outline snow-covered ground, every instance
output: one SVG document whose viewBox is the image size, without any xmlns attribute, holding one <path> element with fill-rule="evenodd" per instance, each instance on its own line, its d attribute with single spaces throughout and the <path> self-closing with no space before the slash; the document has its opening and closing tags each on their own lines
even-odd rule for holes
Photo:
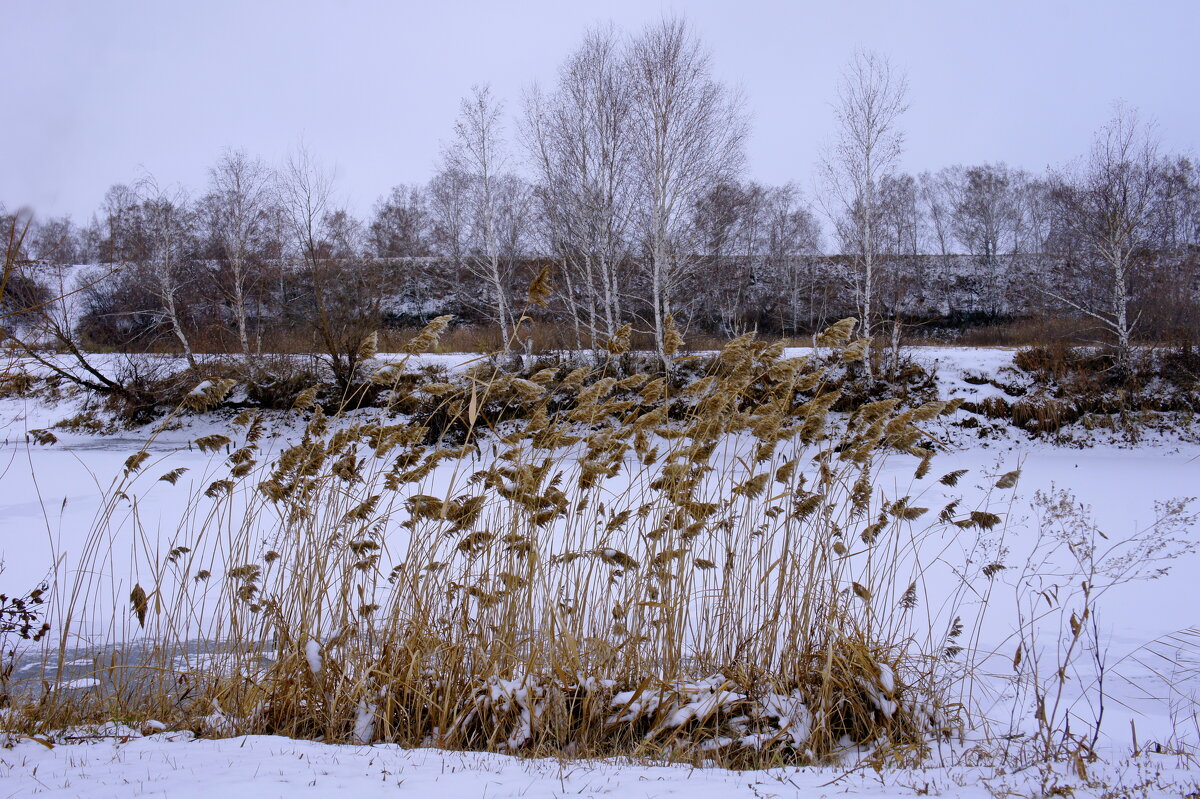
<svg viewBox="0 0 1200 799">
<path fill-rule="evenodd" d="M 329 745 L 267 737 L 190 741 L 183 733 L 145 738 L 128 729 L 121 735 L 47 746 L 27 739 L 0 753 L 0 795 L 94 796 L 189 795 L 218 789 L 229 796 L 324 795 L 337 791 L 492 796 L 774 796 L 855 794 L 902 797 L 925 793 L 962 796 L 1037 795 L 1045 775 L 1035 768 L 1012 774 L 963 766 L 885 772 L 825 768 L 751 772 L 600 762 L 526 760 L 494 755 Z M 976 634 L 980 671 L 996 675 L 972 700 L 998 725 L 993 731 L 1029 729 L 1033 707 L 1007 680 L 1021 608 L 1015 594 L 1025 568 L 1042 556 L 1038 519 L 1046 507 L 1037 497 L 1063 488 L 1112 543 L 1149 529 L 1159 501 L 1200 495 L 1200 446 L 1161 436 L 1135 446 L 1097 440 L 1091 446 L 1064 448 L 1016 432 L 998 441 L 973 442 L 938 456 L 924 492 L 932 508 L 945 492 L 932 479 L 951 470 L 969 469 L 962 482 L 979 497 L 988 492 L 997 475 L 1021 469 L 1017 490 L 1000 498 L 1009 523 L 978 557 L 1002 556 L 1008 568 L 995 579 L 996 609 Z M 1163 562 L 1164 574 L 1119 583 L 1101 597 L 1094 620 L 1102 669 L 1084 668 L 1070 675 L 1075 687 L 1102 694 L 1104 713 L 1100 746 L 1108 762 L 1088 767 L 1087 777 L 1065 770 L 1056 776 L 1077 795 L 1101 795 L 1104 783 L 1149 784 L 1147 795 L 1197 795 L 1197 764 L 1151 754 L 1126 762 L 1135 730 L 1140 744 L 1195 745 L 1200 737 L 1200 617 L 1197 613 L 1200 556 L 1192 554 Z M 0 589 L 27 588 L 57 565 L 60 580 L 74 568 L 102 500 L 129 455 L 144 447 L 146 430 L 102 436 L 57 431 L 57 444 L 31 444 L 24 431 L 47 428 L 78 411 L 78 397 L 56 405 L 11 397 L 0 402 Z M 222 429 L 225 419 L 187 416 L 155 438 L 145 473 L 154 475 L 185 466 L 189 470 L 178 486 L 153 481 L 139 497 L 139 517 L 149 530 L 169 537 L 179 524 L 179 498 L 213 480 L 221 461 L 188 446 L 195 438 Z M 993 376 L 1012 360 L 1012 350 L 948 348 L 917 349 L 918 360 L 937 365 L 944 395 L 982 397 L 999 389 L 963 380 L 970 373 Z M 891 460 L 883 475 L 897 494 L 912 492 L 912 459 Z M 472 356 L 422 356 L 422 361 L 456 369 Z M 1094 698 L 1072 709 L 1082 723 L 1090 722 L 1098 708 Z M 296 435 L 296 429 L 282 423 L 276 430 L 281 439 Z M 1194 542 L 1200 532 L 1190 528 L 1179 535 Z M 114 551 L 129 547 L 132 540 L 113 540 Z M 1005 591 L 1015 596 L 1005 610 Z"/>
<path fill-rule="evenodd" d="M 797 768 L 743 771 L 675 765 L 645 765 L 620 762 L 514 758 L 510 756 L 376 745 L 368 747 L 333 745 L 268 736 L 197 740 L 183 734 L 158 734 L 147 738 L 114 736 L 49 747 L 27 739 L 0 753 L 0 796 L 79 797 L 98 799 L 221 797 L 227 799 L 314 796 L 384 797 L 393 796 L 498 799 L 548 799 L 604 797 L 639 799 L 770 799 L 776 797 L 868 796 L 873 798 L 943 796 L 982 799 L 1055 795 L 1073 797 L 1160 796 L 1191 797 L 1200 789 L 1200 774 L 1181 766 L 1175 757 L 1147 755 L 1113 763 L 1084 766 L 1083 776 L 1073 768 L 1026 769 L 1013 773 L 986 767 L 934 767 L 876 772 L 868 768 Z"/>
</svg>

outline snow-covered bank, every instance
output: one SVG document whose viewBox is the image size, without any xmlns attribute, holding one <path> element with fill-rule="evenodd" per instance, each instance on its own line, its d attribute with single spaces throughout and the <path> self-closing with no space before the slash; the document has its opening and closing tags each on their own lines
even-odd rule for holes
<svg viewBox="0 0 1200 799">
<path fill-rule="evenodd" d="M 345 795 L 354 797 L 415 796 L 546 799 L 601 797 L 717 799 L 858 796 L 882 799 L 928 795 L 980 799 L 1052 795 L 1075 797 L 1160 796 L 1191 797 L 1200 789 L 1200 775 L 1172 756 L 1146 754 L 1109 763 L 1031 767 L 1011 773 L 989 766 L 928 767 L 877 772 L 869 768 L 797 768 L 739 771 L 681 765 L 647 765 L 605 760 L 524 759 L 501 755 L 375 745 L 368 747 L 326 744 L 267 736 L 252 736 L 214 740 L 191 740 L 189 736 L 172 734 L 130 739 L 112 738 L 48 746 L 27 739 L 0 753 L 0 796 L 113 798 L 162 797 L 181 799 L 219 795 L 226 799 Z"/>
</svg>

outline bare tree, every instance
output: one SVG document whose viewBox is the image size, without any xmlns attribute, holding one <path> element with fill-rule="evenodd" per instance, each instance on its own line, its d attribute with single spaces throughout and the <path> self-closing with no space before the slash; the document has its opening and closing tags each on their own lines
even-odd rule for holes
<svg viewBox="0 0 1200 799">
<path fill-rule="evenodd" d="M 954 305 L 954 297 L 952 291 L 952 268 L 955 252 L 955 240 L 952 221 L 954 187 L 955 183 L 954 168 L 944 168 L 935 173 L 925 172 L 918 177 L 919 195 L 927 225 L 927 231 L 930 253 L 934 258 L 934 276 L 928 281 L 927 290 L 932 296 L 932 309 L 941 314 L 950 314 Z"/>
<path fill-rule="evenodd" d="M 1012 230 L 1015 211 L 1012 195 L 1012 180 L 1009 169 L 1003 164 L 984 164 L 964 169 L 953 207 L 952 224 L 956 235 L 972 254 L 976 254 L 985 265 L 994 266 L 997 258 L 1005 248 L 1004 237 Z"/>
<path fill-rule="evenodd" d="M 494 315 L 499 325 L 503 349 L 506 354 L 511 344 L 513 320 L 502 263 L 498 225 L 499 211 L 498 184 L 506 164 L 506 155 L 503 148 L 502 106 L 493 96 L 488 85 L 477 85 L 461 103 L 459 116 L 454 127 L 454 138 L 444 155 L 445 167 L 443 171 L 468 177 L 471 218 L 476 245 L 469 254 L 466 262 L 479 276 L 490 284 Z"/>
<path fill-rule="evenodd" d="M 281 204 L 291 231 L 293 242 L 303 262 L 312 299 L 313 325 L 334 377 L 344 394 L 353 386 L 362 357 L 364 340 L 372 331 L 345 324 L 343 298 L 359 247 L 358 232 L 345 214 L 339 215 L 332 205 L 333 177 L 305 148 L 301 148 L 285 163 L 280 182 Z M 357 298 L 368 307 L 370 295 Z"/>
<path fill-rule="evenodd" d="M 455 272 L 456 284 L 459 270 L 464 269 L 470 234 L 470 193 L 471 181 L 468 175 L 449 166 L 444 166 L 431 179 L 427 188 L 432 219 L 433 248 L 443 257 L 448 259 Z"/>
<path fill-rule="evenodd" d="M 1013 256 L 1018 251 L 1021 226 L 1020 190 L 1023 184 L 1023 175 L 1002 163 L 967 167 L 956 172 L 957 179 L 952 186 L 951 227 L 967 253 L 975 257 L 976 272 L 973 282 L 977 290 L 977 308 L 994 317 L 1007 309 L 1008 286 L 1015 276 L 1011 274 L 1012 258 L 1002 261 L 1002 256 Z"/>
<path fill-rule="evenodd" d="M 867 51 L 857 51 L 843 72 L 835 112 L 838 128 L 837 138 L 821 165 L 833 217 L 844 249 L 854 260 L 856 285 L 863 335 L 872 335 L 875 310 L 876 270 L 880 244 L 878 195 L 880 183 L 895 171 L 902 150 L 903 138 L 896 125 L 907 107 L 907 80 L 884 56 Z"/>
<path fill-rule="evenodd" d="M 66 216 L 37 221 L 31 232 L 28 242 L 32 258 L 44 262 L 66 265 L 81 264 L 78 230 L 70 219 Z"/>
<path fill-rule="evenodd" d="M 707 318 L 715 317 L 718 328 L 724 336 L 735 336 L 744 333 L 748 326 L 757 322 L 757 318 L 752 319 L 749 306 L 756 304 L 752 298 L 761 287 L 763 267 L 760 233 L 763 225 L 767 190 L 753 183 L 722 182 L 714 186 L 696 202 L 692 219 L 698 252 L 702 257 L 695 270 L 695 285 L 702 286 L 703 295 L 709 300 Z"/>
<path fill-rule="evenodd" d="M 885 177 L 880 182 L 877 194 L 877 203 L 879 250 L 886 255 L 908 257 L 924 252 L 924 220 L 919 201 L 919 194 L 916 178 L 906 173 L 896 173 Z"/>
<path fill-rule="evenodd" d="M 803 324 L 822 327 L 827 315 L 829 303 L 829 285 L 820 272 L 820 226 L 815 216 L 802 201 L 799 190 L 792 183 L 768 190 L 765 201 L 761 245 L 768 268 L 767 288 L 779 300 L 779 331 L 797 334 Z"/>
<path fill-rule="evenodd" d="M 633 43 L 628 64 L 632 94 L 633 153 L 640 184 L 643 246 L 649 260 L 653 328 L 657 352 L 665 367 L 669 365 L 666 349 L 667 318 L 673 315 L 674 291 L 681 277 L 687 273 L 693 251 L 691 217 L 696 203 L 713 185 L 734 179 L 742 167 L 747 126 L 740 96 L 713 78 L 710 55 L 683 18 L 665 18 L 648 26 Z"/>
<path fill-rule="evenodd" d="M 594 347 L 613 336 L 622 323 L 621 265 L 627 258 L 632 185 L 631 137 L 630 133 L 631 97 L 622 39 L 614 25 L 589 29 L 580 47 L 561 65 L 556 92 L 547 97 L 535 88 L 526 98 L 523 138 L 539 180 L 537 191 L 542 219 L 542 237 L 548 250 L 563 264 L 569 310 L 577 331 L 585 327 L 589 344 Z M 580 347 L 583 337 L 577 332 Z"/>
<path fill-rule="evenodd" d="M 1164 160 L 1154 206 L 1155 238 L 1160 248 L 1172 252 L 1178 252 L 1200 243 L 1200 163 L 1188 157 L 1177 156 Z"/>
<path fill-rule="evenodd" d="M 1022 171 L 1015 173 L 1014 198 L 1015 211 L 1012 250 L 1014 257 L 1013 280 L 1019 281 L 1022 290 L 1017 294 L 1026 307 L 1035 308 L 1044 297 L 1034 297 L 1039 293 L 1031 287 L 1052 272 L 1045 250 L 1052 217 L 1052 208 L 1049 183 L 1043 178 L 1039 178 Z"/>
<path fill-rule="evenodd" d="M 1200 286 L 1200 164 L 1188 157 L 1176 156 L 1162 160 L 1162 172 L 1154 204 L 1153 245 L 1155 252 L 1151 271 L 1140 282 L 1142 286 L 1135 304 L 1142 330 L 1159 338 L 1188 339 L 1195 341 L 1200 331 L 1200 297 L 1195 287 Z"/>
<path fill-rule="evenodd" d="M 430 191 L 421 186 L 398 185 L 376 203 L 368 230 L 369 249 L 375 257 L 384 260 L 384 268 L 391 280 L 389 311 L 393 321 L 403 320 L 418 324 L 428 321 L 427 314 L 435 306 L 442 313 L 445 305 L 454 300 L 461 288 L 458 281 L 458 264 L 452 254 L 448 262 L 432 258 L 438 250 L 438 221 Z"/>
<path fill-rule="evenodd" d="M 172 332 L 178 341 L 190 369 L 194 372 L 199 372 L 199 366 L 185 328 L 181 292 L 184 280 L 184 270 L 194 219 L 187 194 L 181 187 L 163 187 L 152 177 L 147 177 L 138 184 L 142 238 L 140 265 L 148 271 L 152 288 L 161 305 L 161 309 Z"/>
<path fill-rule="evenodd" d="M 366 234 L 362 223 L 343 209 L 338 209 L 326 215 L 322 221 L 319 266 L 315 278 L 315 291 L 319 291 L 322 299 L 324 326 L 320 333 L 331 359 L 338 364 L 337 379 L 344 390 L 354 387 L 362 363 L 374 355 L 377 344 L 377 332 L 383 324 L 382 311 L 385 294 L 386 265 L 378 259 L 367 257 Z"/>
<path fill-rule="evenodd" d="M 529 254 L 529 220 L 534 210 L 532 189 L 526 181 L 513 174 L 504 174 L 495 180 L 495 217 L 494 228 L 496 256 L 500 265 L 500 271 L 506 286 Z"/>
<path fill-rule="evenodd" d="M 202 204 L 208 214 L 211 231 L 228 267 L 228 283 L 225 287 L 232 310 L 240 347 L 248 374 L 254 379 L 256 371 L 254 354 L 261 348 L 261 338 L 256 347 L 252 347 L 247 325 L 247 296 L 256 277 L 251 257 L 269 227 L 270 208 L 274 195 L 274 174 L 261 160 L 251 158 L 242 150 L 226 150 L 210 172 L 210 191 Z"/>
<path fill-rule="evenodd" d="M 51 373 L 99 394 L 122 397 L 128 404 L 135 419 L 141 419 L 155 406 L 157 398 L 135 382 L 125 383 L 108 375 L 94 362 L 79 339 L 73 306 L 79 295 L 94 289 L 113 276 L 112 268 L 77 274 L 57 260 L 52 252 L 43 249 L 35 259 L 26 251 L 25 243 L 33 222 L 32 215 L 24 212 L 8 215 L 0 205 L 0 239 L 3 243 L 3 264 L 0 270 L 0 344 L 13 347 Z"/>
<path fill-rule="evenodd" d="M 1055 294 L 1056 298 L 1103 324 L 1114 339 L 1118 370 L 1127 372 L 1130 365 L 1132 333 L 1138 319 L 1130 317 L 1129 309 L 1139 251 L 1146 249 L 1154 230 L 1154 206 L 1162 172 L 1157 143 L 1152 127 L 1140 120 L 1134 110 L 1119 106 L 1113 118 L 1097 134 L 1085 159 L 1053 175 L 1054 195 L 1059 224 L 1065 235 L 1077 245 L 1082 267 L 1098 277 L 1099 296 L 1093 301 L 1085 296 L 1069 297 Z"/>
<path fill-rule="evenodd" d="M 382 198 L 376 203 L 369 229 L 370 246 L 375 256 L 390 259 L 428 257 L 433 251 L 432 219 L 426 194 L 422 187 L 399 185 L 394 187 L 386 198 Z"/>
<path fill-rule="evenodd" d="M 279 185 L 280 200 L 300 256 L 311 262 L 317 259 L 320 227 L 321 222 L 330 209 L 332 197 L 333 176 L 320 165 L 306 148 L 302 147 L 288 159 L 283 169 Z"/>
<path fill-rule="evenodd" d="M 911 175 L 899 173 L 886 176 L 880 181 L 876 195 L 878 248 L 880 259 L 876 269 L 876 292 L 880 314 L 887 313 L 893 317 L 891 327 L 893 354 L 897 351 L 902 318 L 912 309 L 920 304 L 925 286 L 925 267 L 923 254 L 924 222 L 916 180 Z"/>
</svg>

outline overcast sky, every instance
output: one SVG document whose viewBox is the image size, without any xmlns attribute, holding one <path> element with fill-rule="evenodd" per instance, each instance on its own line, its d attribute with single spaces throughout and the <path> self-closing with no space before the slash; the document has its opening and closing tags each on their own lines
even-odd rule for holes
<svg viewBox="0 0 1200 799">
<path fill-rule="evenodd" d="M 1120 98 L 1157 122 L 1165 149 L 1192 154 L 1199 150 L 1200 1 L 874 2 L 843 0 L 654 3 L 642 0 L 485 2 L 232 1 L 144 2 L 0 0 L 0 72 L 5 84 L 0 140 L 0 202 L 87 221 L 109 185 L 145 175 L 202 191 L 210 167 L 225 146 L 241 147 L 276 163 L 300 142 L 337 170 L 339 196 L 355 213 L 364 213 L 391 185 L 428 180 L 452 125 L 459 100 L 475 82 L 488 82 L 516 113 L 522 89 L 534 80 L 551 85 L 558 65 L 590 23 L 611 19 L 631 32 L 664 13 L 685 13 L 713 52 L 717 76 L 744 88 L 754 120 L 748 160 L 751 177 L 776 184 L 795 179 L 808 190 L 821 145 L 832 136 L 831 100 L 839 71 L 857 45 L 880 51 L 908 73 L 911 106 L 902 123 L 907 139 L 903 167 L 914 172 L 954 164 L 1001 160 L 1036 171 L 1078 155 Z"/>
</svg>

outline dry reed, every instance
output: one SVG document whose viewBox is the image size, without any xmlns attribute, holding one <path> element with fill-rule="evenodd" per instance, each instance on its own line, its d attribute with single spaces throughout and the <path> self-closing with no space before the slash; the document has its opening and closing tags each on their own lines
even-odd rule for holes
<svg viewBox="0 0 1200 799">
<path fill-rule="evenodd" d="M 867 351 L 847 319 L 821 335 L 829 358 L 783 358 L 782 347 L 745 336 L 725 345 L 704 376 L 677 390 L 664 374 L 620 375 L 605 361 L 593 369 L 543 370 L 525 380 L 484 364 L 445 384 L 403 382 L 403 363 L 376 373 L 394 409 L 420 391 L 466 432 L 461 445 L 430 444 L 429 430 L 407 424 L 388 410 L 330 419 L 308 391 L 296 403 L 309 420 L 298 440 L 281 445 L 254 410 L 239 415 L 229 432 L 192 442 L 215 456 L 209 474 L 158 473 L 148 447 L 130 457 L 97 517 L 78 570 L 57 586 L 53 613 L 58 662 L 28 713 L 8 719 L 33 731 L 80 720 L 147 719 L 208 734 L 274 733 L 333 741 L 382 741 L 539 754 L 665 757 L 740 766 L 826 761 L 852 746 L 871 746 L 888 758 L 918 760 L 933 742 L 958 733 L 964 711 L 952 682 L 963 634 L 957 597 L 928 596 L 923 574 L 962 529 L 994 527 L 1001 519 L 987 511 L 920 507 L 918 497 L 885 496 L 877 480 L 885 456 L 912 457 L 916 481 L 929 475 L 933 449 L 923 425 L 957 406 L 940 400 L 905 409 L 896 399 L 872 402 L 837 417 L 834 373 Z M 150 531 L 138 512 L 140 494 L 150 489 L 181 492 L 181 523 L 167 535 Z M 86 692 L 64 685 L 71 643 L 83 637 L 102 657 Z M 220 401 L 231 385 L 213 381 L 188 395 L 193 411 Z M 625 355 L 630 337 L 622 333 L 608 347 L 612 359 Z M 416 345 L 431 347 L 441 329 L 435 324 Z M 115 546 L 133 536 L 132 552 Z"/>
</svg>

